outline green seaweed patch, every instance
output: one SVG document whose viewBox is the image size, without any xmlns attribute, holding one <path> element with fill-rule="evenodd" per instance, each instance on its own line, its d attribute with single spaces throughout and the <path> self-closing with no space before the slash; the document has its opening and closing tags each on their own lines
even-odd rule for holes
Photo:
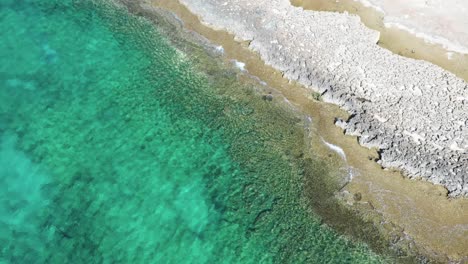
<svg viewBox="0 0 468 264">
<path fill-rule="evenodd" d="M 263 190 L 259 195 L 277 195 L 267 199 L 260 200 L 261 204 L 253 207 L 258 209 L 247 218 L 249 225 L 247 232 L 258 232 L 260 227 L 271 228 L 278 219 L 287 219 L 284 215 L 274 215 L 278 210 L 291 213 L 288 221 L 290 226 L 278 236 L 286 235 L 283 240 L 287 248 L 277 249 L 281 252 L 280 261 L 312 261 L 326 256 L 316 256 L 314 250 L 309 251 L 314 235 L 300 228 L 301 225 L 316 225 L 326 229 L 325 224 L 352 240 L 345 239 L 348 247 L 360 248 L 362 255 L 365 251 L 363 243 L 367 243 L 374 251 L 387 256 L 391 259 L 398 258 L 398 262 L 411 263 L 422 260 L 420 256 L 409 255 L 404 251 L 391 249 L 394 247 L 389 238 L 384 236 L 371 220 L 366 220 L 362 214 L 346 206 L 335 196 L 342 187 L 345 175 L 318 158 L 307 148 L 303 117 L 285 104 L 270 100 L 264 100 L 264 94 L 272 95 L 253 80 L 249 82 L 242 78 L 242 85 L 236 71 L 219 61 L 212 63 L 217 55 L 193 45 L 183 45 L 184 52 L 196 54 L 195 68 L 201 71 L 218 93 L 233 99 L 235 103 L 229 103 L 224 107 L 225 117 L 229 120 L 223 120 L 224 125 L 236 124 L 226 128 L 225 135 L 231 143 L 230 155 L 250 174 L 260 174 L 255 179 L 266 185 L 259 187 L 257 181 L 250 181 L 242 188 L 247 197 L 258 195 L 258 187 Z M 321 93 L 313 92 L 313 98 L 318 101 L 322 100 Z M 198 41 L 198 38 L 191 36 L 191 41 Z M 180 28 L 170 32 L 181 32 Z M 353 260 L 351 256 L 345 262 Z M 252 204 L 246 206 L 252 209 Z M 299 249 L 303 252 L 293 252 Z M 286 199 L 283 194 L 288 194 Z M 252 201 L 258 201 L 252 197 Z M 353 244 L 351 240 L 358 244 Z"/>
<path fill-rule="evenodd" d="M 365 246 L 359 243 L 355 245 L 349 240 L 342 238 L 322 224 L 343 216 L 352 216 L 357 219 L 357 215 L 346 211 L 334 197 L 335 192 L 340 188 L 338 182 L 342 182 L 342 175 L 336 175 L 332 178 L 328 170 L 334 170 L 315 158 L 303 157 L 308 153 L 304 128 L 303 116 L 295 112 L 286 105 L 279 102 L 262 100 L 263 89 L 253 82 L 245 83 L 239 82 L 239 77 L 232 69 L 218 61 L 214 63 L 209 53 L 198 48 L 185 51 L 189 53 L 198 53 L 195 67 L 200 70 L 206 68 L 209 74 L 204 75 L 210 85 L 219 93 L 233 100 L 227 103 L 223 109 L 224 115 L 221 119 L 225 137 L 230 144 L 230 154 L 248 176 L 241 184 L 242 201 L 237 192 L 228 196 L 237 213 L 229 212 L 225 215 L 245 220 L 245 233 L 249 238 L 257 240 L 260 245 L 265 243 L 274 262 L 303 262 L 328 259 L 332 262 L 349 261 L 367 262 L 369 256 Z M 336 243 L 341 248 L 334 261 L 328 254 L 334 250 L 327 248 L 326 239 L 342 241 Z M 314 207 L 322 203 L 342 209 L 325 212 Z M 342 258 L 349 249 L 360 253 Z M 241 209 L 246 209 L 244 217 L 239 216 Z M 358 241 L 368 242 L 368 238 L 359 237 Z M 345 223 L 350 220 L 344 219 L 335 222 Z M 225 221 L 231 222 L 236 221 L 230 218 Z M 347 235 L 356 235 L 348 231 Z M 379 244 L 382 238 L 378 236 Z M 372 261 L 378 261 L 377 256 Z"/>
<path fill-rule="evenodd" d="M 317 101 L 323 101 L 322 96 L 322 94 L 318 92 L 313 91 L 311 94 L 313 99 Z"/>
</svg>

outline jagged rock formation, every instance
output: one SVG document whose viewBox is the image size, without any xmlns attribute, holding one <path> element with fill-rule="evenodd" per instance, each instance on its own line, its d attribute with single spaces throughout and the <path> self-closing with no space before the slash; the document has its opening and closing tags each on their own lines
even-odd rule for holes
<svg viewBox="0 0 468 264">
<path fill-rule="evenodd" d="M 288 0 L 239 0 L 235 1 L 213 0 L 181 0 L 192 12 L 200 16 L 201 20 L 212 27 L 229 31 L 241 40 L 250 41 L 250 48 L 259 53 L 264 61 L 282 71 L 287 78 L 297 81 L 322 93 L 326 101 L 335 103 L 351 113 L 352 117 L 343 125 L 347 134 L 359 135 L 360 144 L 370 147 L 378 147 L 381 152 L 381 164 L 385 167 L 396 167 L 402 169 L 410 177 L 420 176 L 434 183 L 446 186 L 452 196 L 468 195 L 468 84 L 449 72 L 427 62 L 410 59 L 396 55 L 376 45 L 378 33 L 363 26 L 357 16 L 335 13 L 306 11 L 292 6 Z"/>
</svg>

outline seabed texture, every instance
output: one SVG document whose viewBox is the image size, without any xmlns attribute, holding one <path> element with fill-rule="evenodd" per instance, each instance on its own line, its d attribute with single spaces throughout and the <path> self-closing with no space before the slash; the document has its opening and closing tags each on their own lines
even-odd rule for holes
<svg viewBox="0 0 468 264">
<path fill-rule="evenodd" d="M 0 184 L 0 263 L 333 263 L 380 263 L 387 259 L 374 254 L 364 243 L 350 241 L 326 226 L 312 209 L 334 212 L 341 209 L 332 199 L 342 173 L 307 151 L 304 137 L 307 126 L 305 119 L 279 100 L 262 100 L 262 85 L 240 80 L 239 72 L 225 65 L 203 47 L 182 37 L 162 19 L 152 22 L 135 16 L 107 1 L 34 0 L 30 1 L 1 1 L 0 6 Z M 336 226 L 356 220 L 350 212 L 349 218 L 335 220 Z M 381 252 L 385 246 L 376 242 L 373 248 Z M 360 231 L 372 237 L 372 231 Z"/>
</svg>

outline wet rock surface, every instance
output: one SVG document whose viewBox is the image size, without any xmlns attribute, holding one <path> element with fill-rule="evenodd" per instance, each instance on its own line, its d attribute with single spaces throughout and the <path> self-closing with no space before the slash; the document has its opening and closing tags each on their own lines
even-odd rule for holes
<svg viewBox="0 0 468 264">
<path fill-rule="evenodd" d="M 351 118 L 339 124 L 349 135 L 357 135 L 361 144 L 367 147 L 379 147 L 381 155 L 379 162 L 382 166 L 402 169 L 409 177 L 421 177 L 434 183 L 446 186 L 452 196 L 468 196 L 468 84 L 451 73 L 427 62 L 410 59 L 396 55 L 376 45 L 379 34 L 363 26 L 358 17 L 344 14 L 308 11 L 294 7 L 286 0 L 259 0 L 254 2 L 247 0 L 228 1 L 214 0 L 181 0 L 192 12 L 200 16 L 202 22 L 214 28 L 230 31 L 241 41 L 249 41 L 250 48 L 259 53 L 263 60 L 283 72 L 285 77 L 317 90 L 325 101 L 337 104 L 352 114 Z"/>
</svg>

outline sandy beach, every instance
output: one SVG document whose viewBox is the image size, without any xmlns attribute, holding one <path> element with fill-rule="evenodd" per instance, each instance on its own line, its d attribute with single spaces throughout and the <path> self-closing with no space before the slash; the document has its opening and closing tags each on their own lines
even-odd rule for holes
<svg viewBox="0 0 468 264">
<path fill-rule="evenodd" d="M 195 31 L 221 47 L 228 59 L 242 62 L 244 70 L 282 92 L 289 101 L 306 113 L 318 124 L 317 133 L 324 136 L 325 141 L 341 148 L 347 157 L 347 164 L 359 172 L 346 187 L 343 194 L 350 204 L 369 217 L 388 224 L 382 225 L 383 232 L 406 236 L 417 250 L 442 260 L 461 261 L 468 253 L 467 199 L 448 199 L 447 196 L 465 196 L 467 190 L 465 170 L 467 166 L 466 139 L 466 127 L 460 123 L 466 120 L 467 106 L 466 82 L 451 73 L 429 63 L 401 57 L 375 45 L 379 34 L 364 27 L 354 15 L 305 11 L 300 8 L 295 8 L 286 1 L 278 1 L 276 10 L 263 2 L 252 4 L 241 2 L 232 5 L 215 1 L 181 1 L 184 5 L 171 1 L 152 1 L 150 6 L 164 7 L 176 14 L 188 29 Z M 340 106 L 345 112 L 330 104 L 312 105 L 310 88 L 318 90 L 326 101 Z M 334 119 L 344 129 L 349 136 L 343 137 L 343 131 L 334 124 Z M 363 199 L 357 202 L 351 198 L 359 192 Z M 411 178 L 426 179 L 436 185 L 421 181 L 408 180 Z M 284 21 L 295 21 L 299 18 L 298 26 Z M 403 175 L 391 168 L 403 169 Z M 322 143 L 322 153 L 328 148 Z M 330 42 L 333 37 L 339 37 L 335 42 Z"/>
<path fill-rule="evenodd" d="M 465 1 L 457 0 L 415 0 L 411 1 L 391 0 L 362 0 L 360 2 L 377 10 L 383 13 L 385 26 L 389 28 L 394 27 L 403 29 L 415 35 L 425 39 L 428 42 L 442 45 L 450 52 L 454 52 L 464 54 L 468 54 L 468 33 L 467 29 L 468 25 L 468 17 L 465 15 L 468 10 L 468 6 Z"/>
</svg>

